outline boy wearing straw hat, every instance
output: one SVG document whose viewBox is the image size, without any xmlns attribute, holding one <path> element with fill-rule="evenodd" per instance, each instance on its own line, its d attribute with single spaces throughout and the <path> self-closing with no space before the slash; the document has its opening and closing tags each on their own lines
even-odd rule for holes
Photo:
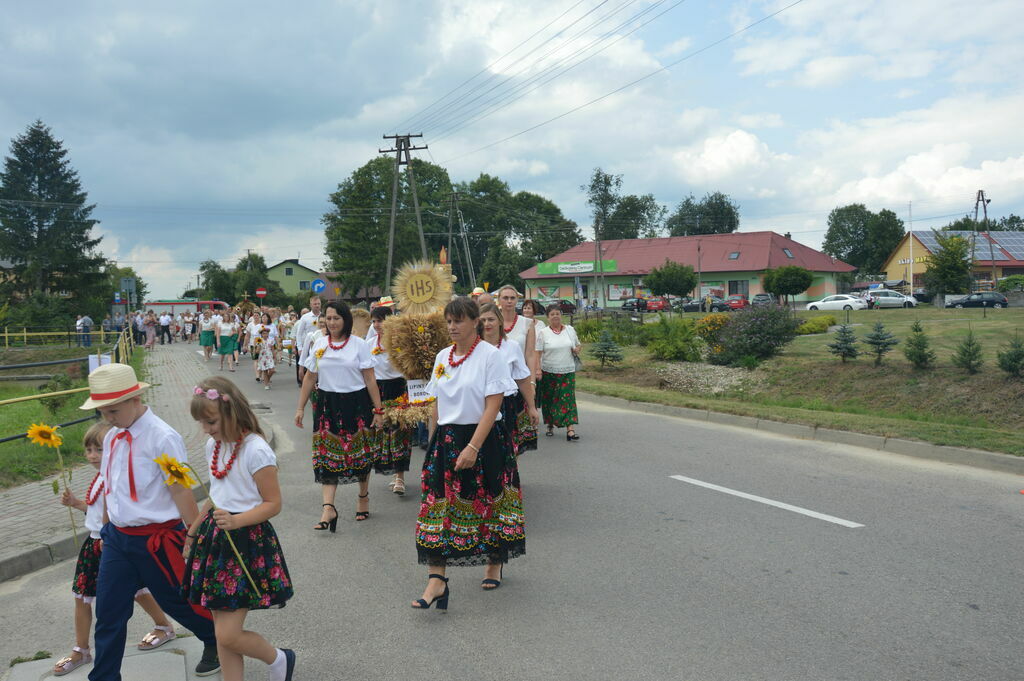
<svg viewBox="0 0 1024 681">
<path fill-rule="evenodd" d="M 88 678 L 93 681 L 119 681 L 128 621 L 132 614 L 134 593 L 143 586 L 149 589 L 163 610 L 194 633 L 205 645 L 203 654 L 195 674 L 207 677 L 220 669 L 210 611 L 189 605 L 179 592 L 185 567 L 182 555 L 186 523 L 191 524 L 199 513 L 192 491 L 181 485 L 167 485 L 156 458 L 165 453 L 180 461 L 188 461 L 183 438 L 142 403 L 141 395 L 150 385 L 138 380 L 132 367 L 121 364 L 107 364 L 89 374 L 90 397 L 79 407 L 84 410 L 97 410 L 112 427 L 104 439 L 101 469 L 105 482 L 106 515 L 101 534 L 103 545 L 96 596 L 95 661 Z"/>
</svg>

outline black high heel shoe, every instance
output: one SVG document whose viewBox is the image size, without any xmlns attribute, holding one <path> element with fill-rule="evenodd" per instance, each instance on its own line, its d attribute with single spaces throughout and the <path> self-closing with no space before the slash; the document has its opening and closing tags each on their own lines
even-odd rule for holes
<svg viewBox="0 0 1024 681">
<path fill-rule="evenodd" d="M 330 507 L 334 512 L 334 517 L 328 521 L 321 521 L 313 528 L 319 531 L 328 530 L 332 533 L 336 533 L 338 514 L 336 507 L 332 504 L 324 503 L 322 507 Z"/>
<path fill-rule="evenodd" d="M 370 511 L 357 511 L 355 515 L 356 521 L 362 521 L 368 519 L 370 515 Z M 369 493 L 367 490 L 367 493 L 362 495 L 358 495 L 358 498 L 362 499 L 364 498 L 368 498 Z"/>
<path fill-rule="evenodd" d="M 500 587 L 503 576 L 503 563 L 499 569 L 499 579 L 493 579 L 487 578 L 482 580 L 481 584 L 481 588 L 485 590 L 494 590 Z"/>
<path fill-rule="evenodd" d="M 579 440 L 580 438 L 575 432 L 574 430 L 567 430 L 566 438 L 570 442 Z"/>
<path fill-rule="evenodd" d="M 445 588 L 443 593 L 433 598 L 428 602 L 422 598 L 418 599 L 410 606 L 415 609 L 429 609 L 436 601 L 437 605 L 437 609 L 446 612 L 447 610 L 450 593 L 448 585 L 448 578 L 438 574 L 429 574 L 427 579 L 439 579 L 445 583 Z"/>
</svg>

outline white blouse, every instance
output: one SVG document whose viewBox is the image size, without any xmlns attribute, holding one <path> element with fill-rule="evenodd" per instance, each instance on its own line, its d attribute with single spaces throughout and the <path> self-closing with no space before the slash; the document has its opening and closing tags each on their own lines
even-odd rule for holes
<svg viewBox="0 0 1024 681">
<path fill-rule="evenodd" d="M 481 341 L 467 358 L 455 368 L 448 362 L 452 346 L 445 348 L 437 354 L 427 392 L 437 400 L 438 424 L 479 424 L 484 412 L 486 396 L 510 394 L 518 388 L 511 376 L 508 363 L 502 352 L 488 343 Z M 499 411 L 496 420 L 502 419 Z M 455 362 L 461 359 L 456 355 Z"/>
<path fill-rule="evenodd" d="M 87 503 L 85 514 L 85 528 L 89 531 L 91 539 L 100 539 L 100 534 L 103 524 L 103 518 L 105 507 L 103 488 L 104 482 L 102 475 L 99 475 L 92 487 L 93 494 L 96 495 L 96 500 L 92 505 L 88 505 L 88 487 L 87 489 L 86 498 L 82 499 Z M 101 490 L 97 495 L 97 490 Z"/>
<path fill-rule="evenodd" d="M 276 455 L 266 441 L 256 433 L 250 433 L 243 440 L 237 457 L 230 471 L 222 480 L 210 474 L 210 497 L 217 507 L 233 513 L 242 513 L 259 505 L 263 500 L 253 476 L 257 471 L 269 466 L 276 466 Z M 234 452 L 235 443 L 222 442 L 218 458 L 218 470 L 223 471 Z M 213 452 L 215 445 L 214 438 L 209 438 L 206 444 L 206 458 L 208 466 L 212 463 Z"/>
<path fill-rule="evenodd" d="M 238 328 L 234 323 L 230 322 L 221 322 L 219 325 L 219 334 L 221 337 L 230 336 L 236 336 L 238 332 Z"/>
<path fill-rule="evenodd" d="M 538 331 L 535 346 L 537 351 L 542 352 L 541 368 L 544 372 L 561 374 L 575 372 L 575 364 L 571 349 L 580 344 L 574 328 L 569 325 L 563 325 L 562 331 L 556 334 L 550 327 Z"/>
<path fill-rule="evenodd" d="M 378 353 L 372 355 L 374 359 L 374 367 L 375 377 L 379 380 L 391 380 L 400 378 L 404 378 L 404 375 L 394 367 L 390 361 L 388 353 L 379 344 L 381 339 L 374 333 L 371 341 L 368 333 L 367 343 L 371 348 L 371 353 Z"/>
<path fill-rule="evenodd" d="M 525 354 L 528 333 L 533 324 L 531 320 L 521 315 L 517 315 L 515 323 L 511 331 L 506 331 L 506 338 L 516 343 L 522 350 Z M 499 323 L 505 324 L 503 317 Z"/>
<path fill-rule="evenodd" d="M 328 392 L 343 393 L 357 392 L 367 387 L 361 370 L 374 368 L 374 360 L 368 345 L 361 337 L 350 335 L 342 350 L 336 350 L 329 347 L 330 338 L 324 335 L 316 339 L 303 363 L 308 370 L 317 374 L 319 388 Z M 322 357 L 316 356 L 323 349 Z"/>
<path fill-rule="evenodd" d="M 519 381 L 530 377 L 531 373 L 529 368 L 526 363 L 524 354 L 521 348 L 515 343 L 509 341 L 506 337 L 497 348 L 508 365 L 511 377 L 515 381 Z M 518 390 L 504 393 L 507 395 L 514 395 Z"/>
</svg>

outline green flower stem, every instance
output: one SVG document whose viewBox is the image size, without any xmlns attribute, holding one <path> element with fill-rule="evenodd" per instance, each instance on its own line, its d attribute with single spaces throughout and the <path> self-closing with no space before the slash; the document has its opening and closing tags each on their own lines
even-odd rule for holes
<svg viewBox="0 0 1024 681">
<path fill-rule="evenodd" d="M 69 481 L 60 449 L 57 445 L 56 449 L 61 477 L 65 490 L 69 490 L 70 486 Z M 77 528 L 71 506 L 67 506 L 70 521 L 76 545 L 78 544 Z"/>
</svg>

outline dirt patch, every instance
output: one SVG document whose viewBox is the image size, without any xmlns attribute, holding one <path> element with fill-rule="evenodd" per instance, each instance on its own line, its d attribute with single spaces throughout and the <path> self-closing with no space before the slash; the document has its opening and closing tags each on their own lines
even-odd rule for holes
<svg viewBox="0 0 1024 681">
<path fill-rule="evenodd" d="M 757 391 L 764 383 L 765 378 L 763 372 L 701 363 L 677 363 L 664 366 L 656 371 L 661 380 L 661 387 L 687 393 L 702 395 L 718 395 L 726 393 L 743 393 Z"/>
</svg>

